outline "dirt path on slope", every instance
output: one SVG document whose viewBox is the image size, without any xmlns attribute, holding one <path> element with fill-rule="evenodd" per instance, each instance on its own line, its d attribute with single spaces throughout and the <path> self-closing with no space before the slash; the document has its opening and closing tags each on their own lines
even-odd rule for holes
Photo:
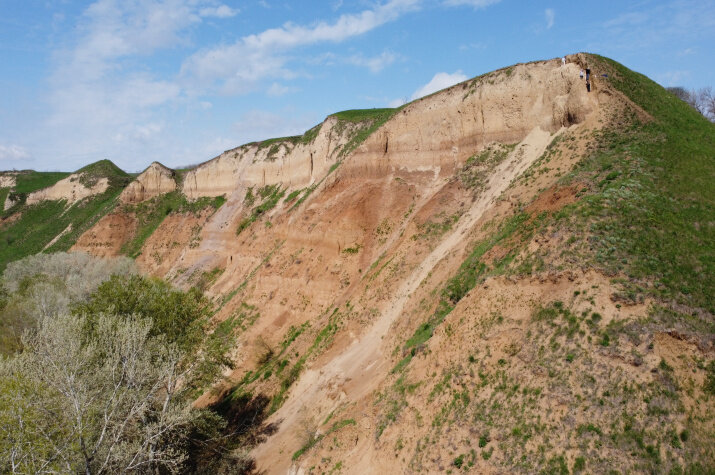
<svg viewBox="0 0 715 475">
<path fill-rule="evenodd" d="M 512 181 L 528 169 L 530 165 L 542 155 L 549 143 L 560 134 L 562 130 L 553 135 L 536 127 L 494 171 L 489 179 L 485 190 L 461 219 L 454 231 L 444 239 L 404 281 L 394 296 L 387 310 L 377 320 L 369 330 L 346 347 L 345 351 L 323 367 L 307 369 L 296 383 L 284 405 L 270 418 L 269 422 L 280 422 L 280 428 L 276 433 L 253 451 L 259 469 L 271 474 L 285 473 L 290 469 L 292 453 L 299 449 L 302 442 L 295 435 L 296 428 L 306 420 L 321 420 L 341 403 L 356 401 L 373 391 L 382 380 L 381 376 L 389 371 L 390 351 L 382 349 L 382 338 L 401 314 L 409 298 L 438 263 L 460 244 L 464 236 L 509 186 Z"/>
</svg>

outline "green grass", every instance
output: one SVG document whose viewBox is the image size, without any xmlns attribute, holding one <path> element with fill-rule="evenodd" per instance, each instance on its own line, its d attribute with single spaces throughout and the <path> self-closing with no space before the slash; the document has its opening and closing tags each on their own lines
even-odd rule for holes
<svg viewBox="0 0 715 475">
<path fill-rule="evenodd" d="M 129 257 L 136 258 L 141 254 L 141 248 L 149 237 L 160 225 L 166 217 L 172 213 L 185 213 L 190 212 L 196 214 L 207 208 L 217 209 L 226 201 L 223 196 L 210 198 L 206 197 L 193 201 L 188 201 L 185 196 L 178 191 L 173 191 L 133 205 L 129 204 L 123 206 L 122 211 L 128 213 L 135 213 L 137 220 L 137 229 L 133 239 L 122 246 L 121 252 Z"/>
<path fill-rule="evenodd" d="M 566 208 L 560 217 L 576 230 L 590 235 L 588 245 L 595 264 L 609 274 L 626 274 L 625 295 L 633 300 L 644 294 L 698 308 L 715 314 L 715 228 L 710 224 L 715 213 L 715 126 L 686 104 L 649 79 L 607 58 L 594 57 L 600 68 L 609 72 L 610 82 L 651 116 L 653 120 L 645 120 L 634 115 L 624 124 L 615 124 L 599 135 L 590 155 L 580 163 L 568 179 L 573 182 L 594 182 L 598 191 L 583 198 L 576 206 Z"/>
<path fill-rule="evenodd" d="M 346 121 L 355 123 L 369 121 L 378 121 L 382 119 L 386 116 L 392 116 L 397 109 L 395 108 L 374 108 L 372 109 L 359 109 L 347 110 L 335 113 L 331 115 L 341 121 Z"/>
<path fill-rule="evenodd" d="M 402 108 L 377 108 L 375 109 L 366 109 L 346 110 L 331 115 L 339 120 L 337 127 L 340 131 L 345 125 L 339 122 L 356 124 L 360 125 L 353 133 L 348 142 L 344 145 L 339 154 L 339 158 L 345 157 L 351 153 L 361 144 L 374 132 L 397 113 Z"/>
<path fill-rule="evenodd" d="M 115 206 L 117 198 L 123 188 L 131 181 L 131 177 L 108 160 L 101 160 L 80 169 L 75 173 L 82 173 L 81 183 L 87 186 L 92 186 L 101 178 L 106 177 L 110 180 L 108 189 L 103 193 L 83 199 L 68 207 L 65 201 L 45 201 L 29 206 L 24 203 L 28 193 L 54 185 L 58 181 L 71 174 L 62 172 L 23 172 L 16 176 L 17 185 L 11 193 L 19 199 L 16 205 L 2 213 L 3 217 L 18 213 L 20 217 L 0 230 L 0 273 L 6 267 L 7 263 L 39 252 L 70 225 L 73 227 L 45 251 L 48 252 L 68 251 L 80 236 Z M 0 193 L 3 202 L 8 193 L 8 189 L 2 189 Z"/>
<path fill-rule="evenodd" d="M 127 173 L 122 170 L 111 161 L 105 159 L 90 164 L 78 170 L 74 173 L 81 173 L 85 175 L 80 180 L 85 186 L 90 187 L 94 185 L 101 178 L 107 177 L 109 180 L 110 187 L 125 187 L 132 181 L 132 177 Z"/>
<path fill-rule="evenodd" d="M 274 208 L 285 194 L 285 190 L 278 184 L 265 186 L 258 190 L 257 197 L 253 195 L 252 188 L 248 188 L 246 196 L 246 205 L 251 206 L 259 196 L 261 201 L 260 204 L 254 207 L 246 218 L 242 219 L 237 228 L 236 234 L 238 235 L 264 214 Z"/>
<path fill-rule="evenodd" d="M 71 174 L 67 172 L 45 172 L 29 171 L 27 172 L 22 172 L 16 175 L 16 185 L 13 189 L 14 192 L 19 193 L 28 193 L 52 186 L 53 185 L 62 179 L 67 177 Z"/>
<path fill-rule="evenodd" d="M 53 239 L 67 228 L 69 224 L 73 225 L 72 231 L 67 233 L 47 250 L 47 252 L 67 251 L 76 241 L 79 236 L 93 225 L 114 206 L 121 189 L 111 188 L 104 193 L 79 201 L 69 208 L 65 210 L 65 201 L 44 201 L 31 206 L 22 206 L 22 215 L 18 220 L 0 229 L 0 272 L 4 271 L 8 263 L 39 252 Z"/>
</svg>

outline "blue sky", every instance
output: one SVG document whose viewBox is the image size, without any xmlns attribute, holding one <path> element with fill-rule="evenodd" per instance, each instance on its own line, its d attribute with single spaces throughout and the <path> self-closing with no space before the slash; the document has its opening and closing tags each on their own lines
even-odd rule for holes
<svg viewBox="0 0 715 475">
<path fill-rule="evenodd" d="M 72 170 L 106 157 L 128 171 L 142 170 L 154 159 L 173 167 L 203 162 L 225 150 L 250 141 L 301 133 L 337 110 L 393 106 L 460 81 L 511 64 L 585 51 L 607 55 L 667 86 L 679 85 L 689 88 L 715 86 L 715 0 L 637 1 L 603 0 L 599 2 L 500 0 L 350 0 L 304 1 L 266 0 L 234 2 L 227 0 L 0 0 L 0 169 Z"/>
</svg>

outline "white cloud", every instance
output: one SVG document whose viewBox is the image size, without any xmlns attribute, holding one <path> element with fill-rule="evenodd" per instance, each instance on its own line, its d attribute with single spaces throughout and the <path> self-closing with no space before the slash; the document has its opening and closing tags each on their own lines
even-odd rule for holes
<svg viewBox="0 0 715 475">
<path fill-rule="evenodd" d="M 555 12 L 552 8 L 547 8 L 544 13 L 547 25 L 546 28 L 549 29 L 553 27 L 555 19 Z"/>
<path fill-rule="evenodd" d="M 483 8 L 493 4 L 499 3 L 502 0 L 444 0 L 443 4 L 447 6 L 470 6 L 476 9 Z"/>
<path fill-rule="evenodd" d="M 23 147 L 16 145 L 4 145 L 0 144 L 0 161 L 14 161 L 25 160 L 29 158 L 29 154 L 27 152 Z"/>
<path fill-rule="evenodd" d="M 277 97 L 281 96 L 298 91 L 298 88 L 289 86 L 285 86 L 275 82 L 267 89 L 266 94 L 271 97 Z"/>
<path fill-rule="evenodd" d="M 416 90 L 411 97 L 411 101 L 428 95 L 466 80 L 467 76 L 462 73 L 460 69 L 454 73 L 450 74 L 445 72 L 439 72 L 426 84 Z"/>
<path fill-rule="evenodd" d="M 201 17 L 205 17 L 228 18 L 233 17 L 239 13 L 239 9 L 234 9 L 224 4 L 214 7 L 207 7 L 200 9 L 199 13 Z"/>
<path fill-rule="evenodd" d="M 458 47 L 461 51 L 465 51 L 473 49 L 476 50 L 484 50 L 487 48 L 487 44 L 484 42 L 474 42 L 476 43 L 462 44 Z"/>
<path fill-rule="evenodd" d="M 356 66 L 366 67 L 373 73 L 378 73 L 387 66 L 393 63 L 397 58 L 396 54 L 386 51 L 376 57 L 367 58 L 361 55 L 354 55 L 348 58 L 347 62 Z"/>
<path fill-rule="evenodd" d="M 638 4 L 635 10 L 632 6 L 629 11 L 621 14 L 603 23 L 601 29 L 592 30 L 593 41 L 591 49 L 640 52 L 644 50 L 651 51 L 662 51 L 666 54 L 677 54 L 677 50 L 673 51 L 675 46 L 694 42 L 707 41 L 715 30 L 715 9 L 712 1 L 692 0 L 681 0 L 672 2 L 660 2 L 660 4 Z"/>
<path fill-rule="evenodd" d="M 281 27 L 266 30 L 260 33 L 243 37 L 231 45 L 221 46 L 197 53 L 188 58 L 182 66 L 182 74 L 194 88 L 205 89 L 216 85 L 223 93 L 234 94 L 245 93 L 255 88 L 259 81 L 269 78 L 288 79 L 296 75 L 286 67 L 288 52 L 297 47 L 326 42 L 338 43 L 352 37 L 361 35 L 388 22 L 393 21 L 403 14 L 417 8 L 422 0 L 390 0 L 371 9 L 354 14 L 343 14 L 333 23 L 319 22 L 310 26 L 287 23 Z"/>
<path fill-rule="evenodd" d="M 71 46 L 55 52 L 53 59 L 55 66 L 49 79 L 48 100 L 50 107 L 47 118 L 47 136 L 42 140 L 74 160 L 67 167 L 79 166 L 84 161 L 100 158 L 110 150 L 115 157 L 135 157 L 136 168 L 142 168 L 149 147 L 157 152 L 172 142 L 163 123 L 165 108 L 174 107 L 185 100 L 182 88 L 172 79 L 164 79 L 140 66 L 134 65 L 160 51 L 188 44 L 187 32 L 202 21 L 202 16 L 209 14 L 214 16 L 227 15 L 228 11 L 213 0 L 97 0 L 84 11 L 77 25 L 75 41 Z"/>
</svg>

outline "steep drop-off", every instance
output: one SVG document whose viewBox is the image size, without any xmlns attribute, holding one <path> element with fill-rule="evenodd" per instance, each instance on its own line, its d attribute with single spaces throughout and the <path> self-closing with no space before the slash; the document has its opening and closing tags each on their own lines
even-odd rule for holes
<svg viewBox="0 0 715 475">
<path fill-rule="evenodd" d="M 229 322 L 235 335 L 234 368 L 225 380 L 199 398 L 195 405 L 240 414 L 243 407 L 259 408 L 269 415 L 265 426 L 249 428 L 257 468 L 268 473 L 406 473 L 468 470 L 477 473 L 714 470 L 710 442 L 715 434 L 715 379 L 713 255 L 713 126 L 650 80 L 606 59 L 580 53 L 558 60 L 521 64 L 480 76 L 393 110 L 349 111 L 335 114 L 303 135 L 243 145 L 181 174 L 153 165 L 122 193 L 123 201 L 78 240 L 74 248 L 101 255 L 130 254 L 145 272 L 168 278 L 180 287 L 199 286 L 213 298 L 216 322 Z M 590 93 L 578 72 L 588 65 L 593 74 Z"/>
</svg>

